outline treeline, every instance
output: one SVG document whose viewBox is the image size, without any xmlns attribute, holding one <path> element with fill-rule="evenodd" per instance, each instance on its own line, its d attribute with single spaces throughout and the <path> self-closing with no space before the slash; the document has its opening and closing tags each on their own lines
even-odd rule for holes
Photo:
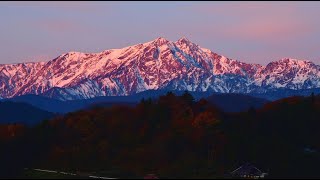
<svg viewBox="0 0 320 180">
<path fill-rule="evenodd" d="M 320 100 L 314 96 L 305 98 L 301 97 L 294 97 L 272 102 L 260 109 L 252 108 L 248 111 L 240 113 L 226 113 L 203 99 L 196 102 L 188 92 L 178 97 L 171 92 L 155 100 L 144 99 L 135 107 L 124 106 L 100 107 L 75 112 L 46 121 L 33 128 L 16 125 L 4 126 L 0 127 L 0 156 L 2 177 L 23 177 L 23 167 L 54 169 L 74 172 L 78 171 L 85 172 L 114 173 L 118 177 L 140 177 L 152 173 L 164 178 L 211 178 L 228 176 L 232 170 L 245 163 L 249 162 L 269 173 L 271 177 L 320 177 L 319 151 Z"/>
</svg>

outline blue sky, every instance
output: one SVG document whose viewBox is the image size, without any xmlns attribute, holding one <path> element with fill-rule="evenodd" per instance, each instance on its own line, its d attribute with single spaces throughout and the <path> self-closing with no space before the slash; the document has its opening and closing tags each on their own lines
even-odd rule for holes
<svg viewBox="0 0 320 180">
<path fill-rule="evenodd" d="M 300 59 L 309 59 L 320 65 L 320 20 L 320 2 L 192 2 L 88 2 L 84 1 L 74 2 L 64 2 L 0 2 L 0 63 L 11 63 L 35 61 L 46 61 L 54 58 L 67 51 L 97 52 L 113 48 L 119 48 L 149 41 L 161 36 L 169 40 L 175 41 L 184 36 L 204 48 L 208 48 L 217 53 L 246 62 L 264 64 L 285 57 L 290 57 Z"/>
</svg>

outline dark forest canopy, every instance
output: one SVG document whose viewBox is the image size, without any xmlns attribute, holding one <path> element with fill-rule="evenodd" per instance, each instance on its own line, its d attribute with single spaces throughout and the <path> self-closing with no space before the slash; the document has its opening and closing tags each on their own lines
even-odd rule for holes
<svg viewBox="0 0 320 180">
<path fill-rule="evenodd" d="M 170 92 L 156 99 L 143 99 L 135 106 L 118 105 L 110 107 L 93 107 L 89 109 L 70 113 L 44 121 L 35 127 L 27 127 L 18 124 L 0 125 L 0 147 L 1 177 L 23 177 L 23 167 L 33 168 L 56 169 L 66 171 L 102 172 L 111 170 L 118 177 L 142 177 L 148 174 L 155 174 L 161 178 L 205 178 L 228 177 L 233 170 L 245 163 L 251 163 L 268 173 L 270 177 L 288 178 L 297 177 L 319 177 L 320 147 L 319 137 L 320 113 L 320 100 L 318 96 L 302 97 L 291 97 L 268 103 L 260 108 L 250 108 L 245 111 L 237 113 L 230 113 L 224 112 L 205 99 L 196 100 L 187 92 L 179 96 Z"/>
</svg>

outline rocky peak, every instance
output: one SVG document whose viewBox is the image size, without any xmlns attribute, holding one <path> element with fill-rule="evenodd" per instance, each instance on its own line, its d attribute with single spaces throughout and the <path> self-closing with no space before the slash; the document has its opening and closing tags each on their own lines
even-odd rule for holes
<svg viewBox="0 0 320 180">
<path fill-rule="evenodd" d="M 188 44 L 192 43 L 190 40 L 183 36 L 184 37 L 182 37 L 176 42 L 183 44 Z"/>
<path fill-rule="evenodd" d="M 168 43 L 169 41 L 166 39 L 162 37 L 158 37 L 158 38 L 152 41 L 152 44 L 157 46 L 161 46 Z"/>
</svg>

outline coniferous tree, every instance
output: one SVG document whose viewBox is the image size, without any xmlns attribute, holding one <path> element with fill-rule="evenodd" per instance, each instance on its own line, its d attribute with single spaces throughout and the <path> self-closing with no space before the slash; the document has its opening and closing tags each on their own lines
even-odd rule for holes
<svg viewBox="0 0 320 180">
<path fill-rule="evenodd" d="M 314 92 L 312 92 L 311 95 L 311 100 L 312 104 L 314 104 L 315 98 Z"/>
<path fill-rule="evenodd" d="M 140 102 L 142 104 L 144 104 L 146 102 L 144 97 L 143 97 Z"/>
<path fill-rule="evenodd" d="M 188 105 L 192 105 L 193 104 L 195 100 L 193 96 L 187 91 L 186 90 L 182 96 L 183 100 L 185 100 L 185 103 L 186 101 Z"/>
<path fill-rule="evenodd" d="M 175 96 L 173 92 L 172 91 L 168 91 L 166 94 L 166 96 L 170 96 L 171 98 L 171 96 Z"/>
</svg>

